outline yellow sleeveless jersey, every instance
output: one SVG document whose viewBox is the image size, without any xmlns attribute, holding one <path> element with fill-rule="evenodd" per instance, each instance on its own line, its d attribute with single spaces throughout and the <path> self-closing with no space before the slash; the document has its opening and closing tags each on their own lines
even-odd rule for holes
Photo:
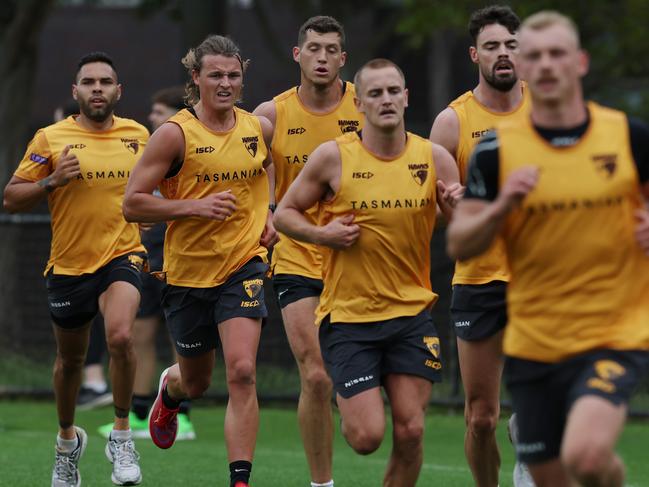
<svg viewBox="0 0 649 487">
<path fill-rule="evenodd" d="M 404 316 L 414 316 L 434 303 L 438 297 L 431 289 L 430 276 L 430 242 L 435 223 L 436 211 L 436 174 L 430 141 L 408 133 L 405 151 L 393 159 L 381 159 L 367 150 L 354 132 L 336 139 L 342 160 L 340 186 L 333 200 L 320 204 L 323 223 L 352 212 L 355 216 L 354 223 L 360 225 L 360 236 L 356 243 L 346 250 L 338 251 L 323 246 L 323 272 L 324 288 L 316 314 L 318 323 L 328 314 L 332 322 L 368 323 Z"/>
<path fill-rule="evenodd" d="M 343 96 L 336 108 L 328 113 L 314 113 L 308 110 L 299 99 L 297 87 L 292 88 L 274 98 L 276 110 L 276 123 L 271 149 L 275 169 L 276 185 L 276 201 L 280 201 L 307 161 L 308 157 L 317 146 L 350 131 L 362 129 L 362 116 L 354 107 L 354 84 L 346 82 Z M 291 239 L 285 235 L 280 235 L 280 240 L 275 246 L 272 259 L 275 274 L 294 274 L 312 278 L 321 279 L 321 266 L 322 260 L 318 246 Z M 318 209 L 317 205 L 306 212 L 307 220 L 316 224 Z"/>
<path fill-rule="evenodd" d="M 575 146 L 554 148 L 535 131 L 529 120 L 516 124 L 508 124 L 498 128 L 501 186 L 512 171 L 523 166 L 539 166 L 540 178 L 536 187 L 507 219 L 503 233 L 512 277 L 508 290 L 508 310 L 509 320 L 504 339 L 504 352 L 510 356 L 545 362 L 555 362 L 591 349 L 649 349 L 649 258 L 643 253 L 634 236 L 636 223 L 633 212 L 643 204 L 638 176 L 631 149 L 626 116 L 620 112 L 590 104 L 590 123 L 586 133 Z"/>
<path fill-rule="evenodd" d="M 523 101 L 514 111 L 502 113 L 491 111 L 479 102 L 470 90 L 455 100 L 449 105 L 457 115 L 460 127 L 460 136 L 456 156 L 461 182 L 465 184 L 469 160 L 475 146 L 483 135 L 503 121 L 514 120 L 521 120 L 529 114 L 530 100 L 527 88 L 523 83 Z M 503 243 L 501 239 L 497 238 L 494 243 L 485 253 L 480 256 L 469 260 L 456 262 L 453 284 L 484 284 L 496 280 L 509 282 L 509 275 Z"/>
<path fill-rule="evenodd" d="M 94 272 L 116 257 L 135 251 L 143 251 L 137 224 L 125 222 L 122 212 L 122 203 L 126 185 L 131 170 L 141 155 L 149 135 L 146 128 L 132 120 L 113 116 L 114 124 L 109 130 L 98 132 L 90 131 L 80 126 L 73 116 L 39 130 L 31 141 L 14 175 L 22 179 L 36 182 L 50 175 L 56 168 L 65 145 L 71 145 L 70 153 L 77 156 L 80 166 L 80 175 L 66 185 L 55 189 L 48 196 L 48 203 L 51 216 L 52 236 L 50 256 L 45 271 L 52 269 L 55 274 L 70 275 L 74 276 Z"/>
<path fill-rule="evenodd" d="M 235 107 L 236 122 L 233 128 L 226 132 L 214 132 L 201 123 L 195 115 L 185 108 L 168 120 L 182 128 L 185 141 L 184 161 L 179 172 L 174 176 L 164 180 L 160 187 L 163 196 L 170 199 L 199 199 L 215 193 L 231 190 L 236 199 L 236 211 L 224 222 L 195 217 L 171 221 L 168 225 L 165 238 L 163 271 L 169 284 L 198 288 L 214 287 L 221 284 L 253 257 L 259 256 L 265 260 L 267 252 L 259 243 L 267 218 L 269 199 L 268 179 L 263 166 L 267 153 L 259 120 L 256 116 Z"/>
</svg>

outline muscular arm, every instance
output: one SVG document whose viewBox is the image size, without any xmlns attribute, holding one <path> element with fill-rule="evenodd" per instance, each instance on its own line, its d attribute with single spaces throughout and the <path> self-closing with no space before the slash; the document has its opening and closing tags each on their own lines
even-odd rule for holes
<svg viewBox="0 0 649 487">
<path fill-rule="evenodd" d="M 437 200 L 439 207 L 447 220 L 448 222 L 453 214 L 453 210 L 463 193 L 463 188 L 460 183 L 458 168 L 451 154 L 442 146 L 434 143 L 432 151 L 437 177 Z"/>
<path fill-rule="evenodd" d="M 228 192 L 216 193 L 200 199 L 175 200 L 156 197 L 152 193 L 164 178 L 174 162 L 182 160 L 184 153 L 184 138 L 181 129 L 174 123 L 165 123 L 153 134 L 141 158 L 136 165 L 132 172 L 127 185 L 122 208 L 126 220 L 132 222 L 156 222 L 174 220 L 194 216 L 223 220 L 234 210 L 234 196 Z"/>
<path fill-rule="evenodd" d="M 64 186 L 67 184 L 80 173 L 80 167 L 79 162 L 75 154 L 69 152 L 71 146 L 66 146 L 62 152 L 57 165 L 53 172 L 41 180 L 33 182 L 14 175 L 10 180 L 4 190 L 3 204 L 6 210 L 11 213 L 21 212 L 29 210 L 42 200 L 44 196 L 58 187 Z"/>
<path fill-rule="evenodd" d="M 471 159 L 467 181 L 467 191 L 464 199 L 460 201 L 454 213 L 454 218 L 448 228 L 447 237 L 447 251 L 452 258 L 463 260 L 480 255 L 488 249 L 500 229 L 510 211 L 520 204 L 524 198 L 536 185 L 538 178 L 538 167 L 522 167 L 509 175 L 502 188 L 498 189 L 498 149 L 496 136 L 484 138 L 478 145 Z"/>
<path fill-rule="evenodd" d="M 282 199 L 277 209 L 274 220 L 277 229 L 295 239 L 331 247 L 339 250 L 344 249 L 354 244 L 358 238 L 361 229 L 353 222 L 354 214 L 349 214 L 336 218 L 324 226 L 314 225 L 307 220 L 304 213 L 318 202 L 334 196 L 339 187 L 341 174 L 341 159 L 339 150 L 335 141 L 330 141 L 322 144 L 312 152 L 305 166 Z"/>
<path fill-rule="evenodd" d="M 457 156 L 457 150 L 459 142 L 459 120 L 455 111 L 451 108 L 447 108 L 439 113 L 434 122 L 431 129 L 429 138 L 432 142 L 443 146 L 455 159 Z"/>
<path fill-rule="evenodd" d="M 258 116 L 261 126 L 264 139 L 268 152 L 264 164 L 267 173 L 269 188 L 269 205 L 274 205 L 275 199 L 275 174 L 270 147 L 273 136 L 273 126 L 269 120 L 263 116 Z M 267 248 L 272 247 L 279 239 L 273 224 L 273 213 L 269 206 L 265 227 L 260 240 L 260 243 Z"/>
</svg>

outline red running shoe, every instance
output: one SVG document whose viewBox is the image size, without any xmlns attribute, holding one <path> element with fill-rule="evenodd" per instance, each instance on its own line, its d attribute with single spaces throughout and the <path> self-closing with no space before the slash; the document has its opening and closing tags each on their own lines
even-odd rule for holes
<svg viewBox="0 0 649 487">
<path fill-rule="evenodd" d="M 246 483 L 242 481 L 237 481 L 234 486 L 235 487 L 250 487 L 249 484 Z"/>
<path fill-rule="evenodd" d="M 176 438 L 178 428 L 177 415 L 180 408 L 171 409 L 166 407 L 163 402 L 162 393 L 167 384 L 167 376 L 169 367 L 162 372 L 160 377 L 158 393 L 149 413 L 148 423 L 151 437 L 155 445 L 162 449 L 168 449 L 173 445 Z"/>
</svg>

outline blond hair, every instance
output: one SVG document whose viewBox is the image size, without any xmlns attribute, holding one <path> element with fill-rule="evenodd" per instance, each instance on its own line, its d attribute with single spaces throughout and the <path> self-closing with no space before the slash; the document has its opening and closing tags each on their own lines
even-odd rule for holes
<svg viewBox="0 0 649 487">
<path fill-rule="evenodd" d="M 209 35 L 201 44 L 195 48 L 191 48 L 182 59 L 182 64 L 187 70 L 189 75 L 189 79 L 185 86 L 185 100 L 188 106 L 194 106 L 200 99 L 199 87 L 194 84 L 192 76 L 194 71 L 200 72 L 202 65 L 202 60 L 205 55 L 221 55 L 227 57 L 233 57 L 238 60 L 244 74 L 249 64 L 250 60 L 242 60 L 239 48 L 233 40 L 227 37 L 216 35 Z"/>
<path fill-rule="evenodd" d="M 544 30 L 555 25 L 560 25 L 565 27 L 573 34 L 576 41 L 577 47 L 580 47 L 580 36 L 578 27 L 571 18 L 556 11 L 548 10 L 544 10 L 536 13 L 526 18 L 521 25 L 521 31 L 527 29 L 535 31 Z"/>
</svg>

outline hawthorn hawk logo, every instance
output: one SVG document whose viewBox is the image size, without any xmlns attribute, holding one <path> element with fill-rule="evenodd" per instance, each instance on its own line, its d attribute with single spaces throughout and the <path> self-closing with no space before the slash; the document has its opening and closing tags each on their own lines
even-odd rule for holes
<svg viewBox="0 0 649 487">
<path fill-rule="evenodd" d="M 249 154 L 253 157 L 256 155 L 258 147 L 258 136 L 251 136 L 249 137 L 242 137 L 242 141 L 245 147 Z"/>
<path fill-rule="evenodd" d="M 139 143 L 137 139 L 124 138 L 120 138 L 127 150 L 134 154 L 137 154 L 139 150 Z"/>
<path fill-rule="evenodd" d="M 243 283 L 244 289 L 247 295 L 251 298 L 257 297 L 263 288 L 263 279 L 253 279 L 251 280 L 245 280 Z"/>
<path fill-rule="evenodd" d="M 608 179 L 612 178 L 617 168 L 617 154 L 605 154 L 601 155 L 596 155 L 592 156 L 592 159 L 595 164 L 597 169 L 606 176 L 607 180 Z"/>
<path fill-rule="evenodd" d="M 407 165 L 413 178 L 421 187 L 427 179 L 429 166 L 428 163 L 418 164 L 415 163 Z"/>
<path fill-rule="evenodd" d="M 440 341 L 438 337 L 423 336 L 423 341 L 429 351 L 435 358 L 439 358 L 440 354 Z"/>
</svg>

